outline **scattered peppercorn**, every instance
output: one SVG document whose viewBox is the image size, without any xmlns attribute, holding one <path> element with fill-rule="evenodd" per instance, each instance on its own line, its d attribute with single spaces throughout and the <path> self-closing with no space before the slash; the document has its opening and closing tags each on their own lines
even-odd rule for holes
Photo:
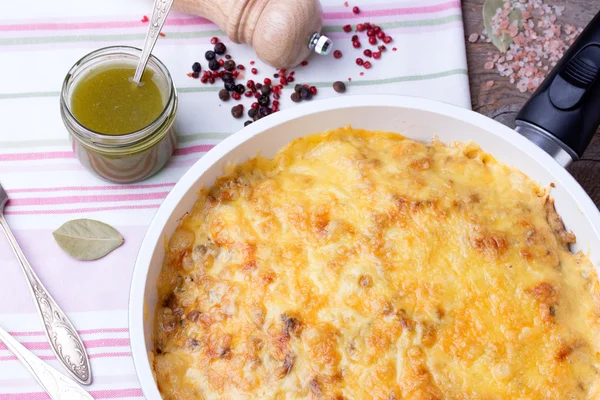
<svg viewBox="0 0 600 400">
<path fill-rule="evenodd" d="M 352 28 L 350 24 L 343 26 L 344 33 L 345 32 L 347 32 L 348 33 L 352 31 Z"/>
<path fill-rule="evenodd" d="M 230 98 L 230 94 L 228 90 L 226 89 L 221 89 L 219 92 L 219 97 L 221 101 L 228 101 Z"/>
<path fill-rule="evenodd" d="M 372 65 L 369 61 L 368 61 L 364 63 L 364 68 L 366 69 L 370 69 Z"/>
<path fill-rule="evenodd" d="M 372 51 L 368 49 L 367 49 L 363 52 L 364 56 L 369 57 L 373 56 L 372 55 Z"/>
<path fill-rule="evenodd" d="M 246 84 L 246 86 L 250 89 L 255 89 L 255 82 L 252 80 L 248 80 Z"/>
<path fill-rule="evenodd" d="M 380 59 L 381 57 L 381 53 L 379 52 L 373 52 L 373 54 L 372 54 L 374 59 Z"/>
<path fill-rule="evenodd" d="M 301 90 L 303 86 L 299 84 L 297 84 L 296 86 L 295 84 L 294 90 L 296 93 L 300 93 Z"/>
<path fill-rule="evenodd" d="M 257 74 L 258 72 L 259 71 L 255 68 L 252 68 L 251 71 L 253 74 Z"/>
<path fill-rule="evenodd" d="M 216 70 L 220 69 L 220 65 L 218 61 L 214 59 L 213 59 L 209 61 L 209 69 L 213 71 L 218 71 Z"/>
<path fill-rule="evenodd" d="M 236 86 L 235 82 L 231 81 L 226 81 L 228 82 L 224 82 L 224 88 L 228 91 L 232 92 L 236 90 Z"/>
<path fill-rule="evenodd" d="M 198 79 L 200 75 L 200 72 L 198 72 L 194 71 L 191 75 L 194 79 Z"/>
<path fill-rule="evenodd" d="M 265 95 L 258 97 L 258 102 L 260 106 L 268 106 L 270 103 L 270 98 L 267 96 L 263 96 Z"/>
<path fill-rule="evenodd" d="M 301 90 L 300 94 L 303 100 L 309 100 L 312 98 L 312 94 L 310 90 L 304 87 Z"/>
<path fill-rule="evenodd" d="M 259 108 L 259 113 L 261 117 L 265 117 L 271 114 L 271 109 L 269 107 L 263 106 Z"/>
<path fill-rule="evenodd" d="M 244 93 L 245 97 L 251 97 L 253 96 L 253 92 L 250 90 L 249 90 Z"/>
<path fill-rule="evenodd" d="M 257 108 L 250 108 L 248 111 L 248 115 L 250 118 L 254 118 L 257 114 L 258 112 Z"/>
<path fill-rule="evenodd" d="M 245 66 L 241 64 L 240 64 L 236 67 L 240 70 L 245 70 Z"/>
<path fill-rule="evenodd" d="M 361 46 L 361 45 L 360 41 L 357 40 L 352 42 L 354 48 L 360 48 Z"/>
<path fill-rule="evenodd" d="M 215 59 L 216 55 L 215 56 L 215 52 L 208 50 L 205 54 L 205 59 L 208 61 Z"/>
<path fill-rule="evenodd" d="M 315 86 L 311 86 L 309 89 L 311 92 L 314 97 L 316 95 L 318 90 L 317 89 Z"/>
<path fill-rule="evenodd" d="M 194 62 L 196 63 L 193 63 L 192 67 L 192 71 L 195 72 L 199 73 L 201 70 L 201 64 L 198 62 Z"/>
<path fill-rule="evenodd" d="M 243 84 L 237 84 L 235 88 L 235 91 L 241 95 L 242 94 L 247 90 Z"/>
<path fill-rule="evenodd" d="M 381 31 L 377 32 L 377 38 L 380 39 L 384 39 L 385 35 L 385 32 L 384 31 Z"/>
<path fill-rule="evenodd" d="M 244 108 L 242 104 L 238 104 L 231 109 L 231 113 L 234 118 L 241 118 L 243 115 Z"/>
<path fill-rule="evenodd" d="M 387 44 L 391 42 L 392 42 L 393 39 L 389 36 L 385 36 L 383 39 L 383 42 Z"/>
<path fill-rule="evenodd" d="M 310 63 L 309 62 L 305 60 L 303 61 L 302 61 L 300 65 L 302 66 L 306 66 Z"/>
<path fill-rule="evenodd" d="M 301 101 L 301 94 L 300 96 L 299 92 L 293 92 L 290 97 L 293 102 L 297 103 Z"/>
<path fill-rule="evenodd" d="M 225 66 L 224 65 L 224 61 L 223 59 L 219 59 L 218 62 L 221 67 Z"/>
<path fill-rule="evenodd" d="M 235 69 L 236 65 L 235 61 L 231 60 L 228 60 L 224 62 L 224 69 L 227 71 L 231 71 Z"/>
<path fill-rule="evenodd" d="M 264 82 L 265 85 L 271 85 L 272 83 L 271 79 L 267 78 L 265 78 L 263 82 Z"/>
<path fill-rule="evenodd" d="M 218 43 L 219 41 L 218 37 L 212 37 L 210 42 L 214 45 Z"/>
<path fill-rule="evenodd" d="M 333 83 L 333 89 L 338 93 L 344 93 L 346 90 L 346 86 L 343 82 L 339 81 L 337 81 Z"/>
<path fill-rule="evenodd" d="M 375 36 L 371 36 L 370 38 L 369 36 L 369 43 L 372 45 L 376 45 L 377 43 L 377 38 Z"/>
<path fill-rule="evenodd" d="M 356 6 L 354 6 L 352 10 L 354 14 L 359 14 L 360 12 L 360 8 Z"/>
<path fill-rule="evenodd" d="M 241 97 L 240 93 L 234 92 L 231 95 L 231 97 L 235 100 L 240 100 L 241 98 Z"/>
<path fill-rule="evenodd" d="M 361 58 L 357 58 L 355 62 L 356 62 L 357 65 L 362 66 L 364 64 L 364 60 Z"/>
<path fill-rule="evenodd" d="M 335 50 L 333 54 L 334 58 L 338 59 L 342 57 L 343 55 L 343 53 L 339 50 Z"/>
<path fill-rule="evenodd" d="M 225 82 L 233 82 L 234 78 L 232 74 L 228 72 L 224 72 L 222 76 L 222 80 Z"/>
<path fill-rule="evenodd" d="M 249 120 L 247 120 L 244 124 L 245 127 L 253 123 L 253 121 Z"/>
<path fill-rule="evenodd" d="M 215 44 L 214 51 L 216 54 L 221 55 L 225 54 L 226 50 L 227 49 L 225 44 L 221 42 L 219 42 Z"/>
<path fill-rule="evenodd" d="M 365 25 L 360 23 L 356 25 L 356 31 L 361 32 L 363 32 L 365 29 Z"/>
<path fill-rule="evenodd" d="M 268 96 L 271 92 L 271 87 L 268 85 L 264 85 L 263 87 L 262 85 L 261 91 L 263 95 Z"/>
</svg>

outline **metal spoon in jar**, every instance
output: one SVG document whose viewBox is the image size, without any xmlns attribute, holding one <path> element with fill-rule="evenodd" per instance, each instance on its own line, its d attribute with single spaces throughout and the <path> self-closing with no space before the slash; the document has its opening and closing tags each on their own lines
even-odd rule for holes
<svg viewBox="0 0 600 400">
<path fill-rule="evenodd" d="M 168 15 L 173 4 L 174 0 L 155 0 L 152 15 L 149 22 L 148 32 L 147 32 L 143 49 L 136 70 L 133 80 L 136 84 L 139 84 L 147 64 L 150 56 Z"/>
<path fill-rule="evenodd" d="M 77 332 L 68 318 L 48 292 L 31 267 L 15 238 L 4 216 L 4 207 L 8 201 L 8 196 L 0 184 L 0 226 L 7 238 L 11 247 L 17 258 L 28 281 L 39 315 L 42 320 L 46 336 L 55 355 L 72 376 L 81 384 L 88 385 L 92 384 L 92 379 L 90 363 L 83 343 Z"/>
</svg>

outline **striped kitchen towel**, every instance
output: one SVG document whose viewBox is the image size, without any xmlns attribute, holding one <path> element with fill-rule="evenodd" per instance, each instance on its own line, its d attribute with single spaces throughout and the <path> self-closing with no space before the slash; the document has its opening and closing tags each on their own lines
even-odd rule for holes
<svg viewBox="0 0 600 400">
<path fill-rule="evenodd" d="M 202 61 L 212 36 L 221 36 L 237 62 L 249 65 L 253 59 L 261 77 L 271 76 L 276 71 L 258 61 L 248 47 L 230 43 L 212 23 L 197 17 L 172 13 L 154 52 L 169 68 L 180 93 L 180 105 L 176 127 L 179 137 L 179 146 L 171 162 L 156 176 L 136 185 L 112 185 L 95 178 L 80 165 L 72 153 L 59 113 L 59 91 L 66 72 L 83 55 L 100 47 L 121 44 L 141 47 L 147 25 L 140 20 L 152 9 L 150 0 L 54 1 L 32 0 L 4 3 L 0 24 L 0 180 L 11 198 L 6 210 L 7 218 L 33 267 L 80 331 L 91 358 L 94 380 L 90 390 L 95 398 L 143 398 L 131 359 L 127 323 L 128 293 L 135 257 L 148 224 L 165 196 L 187 169 L 218 142 L 240 128 L 241 122 L 230 117 L 230 106 L 219 103 L 217 95 L 220 85 L 205 85 L 187 76 L 194 61 Z M 318 99 L 337 95 L 330 86 L 336 80 L 350 81 L 348 93 L 397 93 L 427 97 L 469 108 L 470 104 L 460 0 L 351 0 L 349 7 L 341 0 L 323 0 L 325 31 L 343 53 L 342 59 L 314 56 L 307 65 L 296 68 L 296 82 L 315 84 L 319 89 Z M 45 339 L 27 287 L 16 260 L 4 238 L 0 238 L 0 324 L 42 359 L 60 369 Z M 72 260 L 57 247 L 51 233 L 66 221 L 83 217 L 101 220 L 116 227 L 127 240 L 123 246 L 102 260 L 86 263 Z M 356 66 L 355 59 L 363 53 L 353 48 L 349 35 L 342 26 L 366 21 L 377 23 L 394 38 L 385 55 L 368 70 Z M 6 348 L 0 345 L 0 400 L 33 400 L 49 398 Z M 293 107 L 287 88 L 280 108 Z M 356 16 L 351 10 L 356 4 L 362 12 Z"/>
</svg>

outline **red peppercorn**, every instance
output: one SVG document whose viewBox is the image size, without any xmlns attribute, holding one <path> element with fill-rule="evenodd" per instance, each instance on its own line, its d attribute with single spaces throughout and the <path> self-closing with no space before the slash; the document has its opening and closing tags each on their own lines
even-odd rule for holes
<svg viewBox="0 0 600 400">
<path fill-rule="evenodd" d="M 283 78 L 280 78 L 280 84 L 285 85 L 289 84 L 288 83 L 288 81 L 285 77 L 281 77 Z"/>
<path fill-rule="evenodd" d="M 271 85 L 272 83 L 271 79 L 269 78 L 265 78 L 263 82 L 266 85 Z"/>
<path fill-rule="evenodd" d="M 258 72 L 259 71 L 255 68 L 252 68 L 251 71 L 253 74 L 257 74 Z"/>
<path fill-rule="evenodd" d="M 365 26 L 366 25 L 358 23 L 360 24 L 357 24 L 356 29 L 359 32 L 363 32 L 365 30 Z"/>
<path fill-rule="evenodd" d="M 214 77 L 210 77 L 209 79 L 208 77 L 208 81 L 210 84 L 214 84 L 215 83 L 215 79 Z"/>
<path fill-rule="evenodd" d="M 397 51 L 397 48 L 394 47 L 392 50 L 393 51 Z"/>
<path fill-rule="evenodd" d="M 149 19 L 145 14 L 141 20 L 141 22 L 142 22 L 144 23 L 149 21 Z"/>
<path fill-rule="evenodd" d="M 279 93 L 275 93 L 274 92 L 273 97 L 275 100 L 279 100 L 280 99 L 280 95 Z"/>
<path fill-rule="evenodd" d="M 380 59 L 381 57 L 381 53 L 379 52 L 373 52 L 373 58 L 376 59 Z"/>
<path fill-rule="evenodd" d="M 355 6 L 352 10 L 354 14 L 359 14 L 360 12 L 360 11 L 359 7 Z"/>
<path fill-rule="evenodd" d="M 364 56 L 369 57 L 373 56 L 372 55 L 372 51 L 368 49 L 367 49 L 363 52 Z"/>
<path fill-rule="evenodd" d="M 378 33 L 377 31 L 377 36 L 379 39 L 383 39 L 385 36 L 385 32 L 383 31 L 379 31 Z"/>
<path fill-rule="evenodd" d="M 310 88 L 308 84 L 304 84 L 303 87 L 307 89 L 309 89 Z"/>
<path fill-rule="evenodd" d="M 342 57 L 343 55 L 341 51 L 339 50 L 335 50 L 333 54 L 334 58 L 338 59 Z"/>
<path fill-rule="evenodd" d="M 353 35 L 351 39 L 352 41 L 356 41 L 360 39 L 359 38 L 358 35 Z"/>
<path fill-rule="evenodd" d="M 290 72 L 289 77 L 293 77 L 295 75 L 295 71 L 291 71 L 293 72 Z"/>
<path fill-rule="evenodd" d="M 367 29 L 367 30 L 372 28 L 372 24 L 368 22 L 365 22 L 364 25 L 365 29 Z"/>
<path fill-rule="evenodd" d="M 256 109 L 260 107 L 259 106 L 258 102 L 254 102 L 253 104 L 252 102 L 251 108 L 252 108 Z"/>
<path fill-rule="evenodd" d="M 275 100 L 272 102 L 273 106 L 279 106 L 280 102 L 279 104 L 279 101 Z"/>
<path fill-rule="evenodd" d="M 285 76 L 286 71 L 288 70 L 285 69 L 281 69 L 279 72 L 279 74 Z"/>
<path fill-rule="evenodd" d="M 278 112 L 279 110 L 278 106 L 272 106 L 272 109 L 271 107 L 272 112 Z"/>
<path fill-rule="evenodd" d="M 214 45 L 218 43 L 219 41 L 218 37 L 212 37 L 210 41 L 210 43 Z"/>
<path fill-rule="evenodd" d="M 290 76 L 287 78 L 287 82 L 290 83 L 295 81 L 295 78 L 292 76 Z"/>
<path fill-rule="evenodd" d="M 317 94 L 317 88 L 315 86 L 311 86 L 310 89 L 311 92 L 313 96 Z"/>
<path fill-rule="evenodd" d="M 306 66 L 310 63 L 309 62 L 305 60 L 306 61 L 302 61 L 301 64 L 302 66 Z"/>
<path fill-rule="evenodd" d="M 251 97 L 253 96 L 253 92 L 250 90 L 248 91 L 247 91 L 244 93 L 245 97 Z"/>
<path fill-rule="evenodd" d="M 357 65 L 362 66 L 364 64 L 364 60 L 361 58 L 357 58 L 355 62 L 356 62 Z"/>
<path fill-rule="evenodd" d="M 376 45 L 377 43 L 377 38 L 374 36 L 370 37 L 369 38 L 369 43 L 372 45 Z"/>
<path fill-rule="evenodd" d="M 371 37 L 376 35 L 375 34 L 375 33 L 373 29 L 369 29 L 368 31 L 367 29 L 367 36 Z"/>
<path fill-rule="evenodd" d="M 257 100 L 262 94 L 260 92 L 256 92 L 255 94 L 254 92 L 254 96 Z"/>
<path fill-rule="evenodd" d="M 250 65 L 255 65 L 255 61 L 250 61 Z"/>
<path fill-rule="evenodd" d="M 248 80 L 246 84 L 247 87 L 251 89 L 255 88 L 255 82 L 252 80 Z"/>
<path fill-rule="evenodd" d="M 379 47 L 378 45 L 378 50 L 381 52 L 383 52 L 387 50 L 387 47 L 384 45 L 380 45 Z"/>
<path fill-rule="evenodd" d="M 237 78 L 239 74 L 239 71 L 232 71 L 231 73 L 233 76 Z"/>
<path fill-rule="evenodd" d="M 200 79 L 200 81 L 204 84 L 206 84 L 208 81 L 208 77 L 204 76 L 203 75 Z"/>
<path fill-rule="evenodd" d="M 381 31 L 381 28 L 379 26 L 375 25 L 374 27 L 373 25 L 373 29 L 375 33 L 377 33 Z"/>
<path fill-rule="evenodd" d="M 220 66 L 222 66 L 220 67 L 224 66 L 224 60 L 223 59 L 219 59 L 219 61 L 218 61 Z"/>
<path fill-rule="evenodd" d="M 280 90 L 283 89 L 283 85 L 277 85 L 277 86 Z"/>
<path fill-rule="evenodd" d="M 348 33 L 352 31 L 352 29 L 351 25 L 348 24 L 348 25 L 343 26 L 344 33 L 345 32 L 347 32 Z"/>
<path fill-rule="evenodd" d="M 364 68 L 366 69 L 370 69 L 372 65 L 369 61 L 368 61 L 364 63 Z"/>
<path fill-rule="evenodd" d="M 353 47 L 356 48 L 360 48 L 361 46 L 361 45 L 360 41 L 356 40 L 358 41 L 353 41 Z"/>
<path fill-rule="evenodd" d="M 241 99 L 241 95 L 239 93 L 235 92 L 234 91 L 231 95 L 232 98 L 236 100 L 240 100 Z"/>
<path fill-rule="evenodd" d="M 383 42 L 387 44 L 391 42 L 392 42 L 393 39 L 391 38 L 393 37 L 387 36 L 383 38 Z"/>
<path fill-rule="evenodd" d="M 245 70 L 245 66 L 241 64 L 240 64 L 236 67 L 240 70 Z"/>
</svg>

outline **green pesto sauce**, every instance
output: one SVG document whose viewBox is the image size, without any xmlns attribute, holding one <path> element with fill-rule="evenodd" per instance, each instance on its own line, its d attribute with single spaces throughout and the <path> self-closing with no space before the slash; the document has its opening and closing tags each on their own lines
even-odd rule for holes
<svg viewBox="0 0 600 400">
<path fill-rule="evenodd" d="M 89 72 L 77 83 L 72 93 L 70 105 L 73 116 L 86 128 L 99 133 L 111 135 L 122 135 L 137 131 L 151 124 L 160 114 L 164 108 L 164 104 L 159 87 L 154 79 L 154 72 L 146 68 L 139 86 L 131 81 L 135 71 L 135 66 L 126 64 L 113 64 L 102 66 Z"/>
</svg>

